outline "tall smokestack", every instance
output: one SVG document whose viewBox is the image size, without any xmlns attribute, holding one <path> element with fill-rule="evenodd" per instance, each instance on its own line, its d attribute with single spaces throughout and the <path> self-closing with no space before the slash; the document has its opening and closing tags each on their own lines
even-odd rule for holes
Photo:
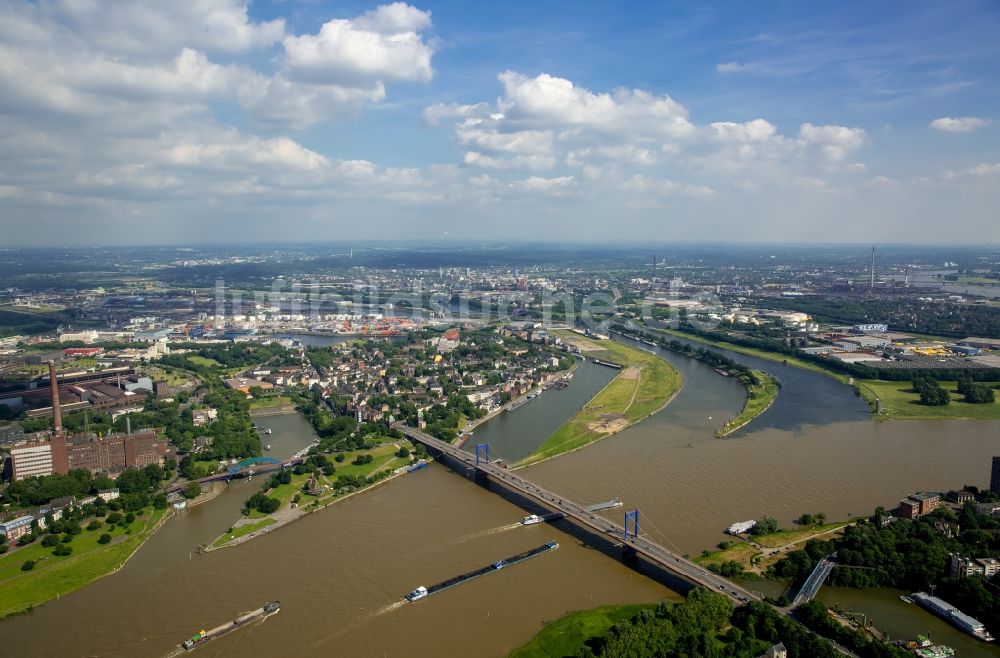
<svg viewBox="0 0 1000 658">
<path fill-rule="evenodd" d="M 54 361 L 49 361 L 49 369 L 51 396 L 53 419 L 53 425 L 55 433 L 61 433 L 63 430 L 61 419 L 61 414 L 57 374 Z"/>
<path fill-rule="evenodd" d="M 872 252 L 872 256 L 870 278 L 870 287 L 873 288 L 875 280 L 875 246 L 873 243 Z"/>
</svg>

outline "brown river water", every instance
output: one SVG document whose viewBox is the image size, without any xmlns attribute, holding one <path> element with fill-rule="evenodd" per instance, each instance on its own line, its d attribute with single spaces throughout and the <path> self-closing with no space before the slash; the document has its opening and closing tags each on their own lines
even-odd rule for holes
<svg viewBox="0 0 1000 658">
<path fill-rule="evenodd" d="M 503 656 L 565 612 L 616 603 L 654 601 L 679 596 L 667 587 L 679 585 L 649 569 L 634 570 L 617 561 L 614 549 L 562 522 L 521 527 L 518 519 L 535 510 L 493 485 L 480 486 L 439 463 L 393 480 L 241 546 L 200 555 L 195 548 L 210 542 L 237 517 L 244 500 L 259 487 L 259 480 L 234 482 L 220 497 L 173 517 L 118 573 L 36 609 L 33 613 L 0 622 L 1 655 L 142 657 L 174 655 L 181 640 L 273 599 L 281 600 L 282 612 L 196 649 L 200 656 Z M 733 438 L 716 440 L 712 432 L 738 411 L 743 401 L 740 385 L 687 358 L 664 354 L 685 375 L 685 388 L 667 408 L 639 425 L 589 447 L 523 470 L 522 475 L 581 503 L 621 497 L 626 507 L 603 513 L 619 521 L 624 509 L 639 508 L 644 532 L 667 547 L 694 555 L 725 538 L 721 531 L 732 522 L 773 514 L 787 527 L 802 512 L 825 512 L 830 520 L 870 514 L 878 504 L 890 508 L 906 493 L 987 483 L 991 455 L 1000 453 L 1000 422 L 872 422 L 850 388 L 823 376 L 746 357 L 749 363 L 774 373 L 784 386 L 775 405 Z M 614 374 L 586 362 L 568 389 L 546 391 L 540 398 L 477 429 L 476 440 L 488 440 L 501 455 L 512 460 L 529 450 Z M 822 590 L 821 599 L 868 612 L 900 638 L 933 629 L 934 639 L 956 646 L 960 656 L 1000 656 L 1000 651 L 978 644 L 891 593 Z M 399 603 L 405 593 L 553 540 L 560 549 L 408 605 Z M 296 415 L 259 419 L 275 431 L 268 439 L 278 456 L 288 456 L 312 441 L 311 428 Z"/>
</svg>

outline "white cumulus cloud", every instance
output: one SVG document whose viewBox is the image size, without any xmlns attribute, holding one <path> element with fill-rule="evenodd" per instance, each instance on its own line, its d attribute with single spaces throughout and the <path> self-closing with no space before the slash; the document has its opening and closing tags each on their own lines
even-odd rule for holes
<svg viewBox="0 0 1000 658">
<path fill-rule="evenodd" d="M 934 120 L 929 124 L 931 128 L 945 132 L 969 132 L 990 125 L 991 120 L 977 117 L 942 117 Z"/>
</svg>

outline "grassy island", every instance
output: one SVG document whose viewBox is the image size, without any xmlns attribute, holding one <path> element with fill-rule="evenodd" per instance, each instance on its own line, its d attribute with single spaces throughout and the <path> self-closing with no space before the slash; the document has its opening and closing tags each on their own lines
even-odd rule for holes
<svg viewBox="0 0 1000 658">
<path fill-rule="evenodd" d="M 746 383 L 747 397 L 743 408 L 737 416 L 726 423 L 721 429 L 716 432 L 717 437 L 724 437 L 745 426 L 771 406 L 776 399 L 779 387 L 777 380 L 762 371 L 752 370 L 753 374 L 757 378 L 758 384 Z"/>
<path fill-rule="evenodd" d="M 584 407 L 551 435 L 531 454 L 513 466 L 518 467 L 529 465 L 585 446 L 593 442 L 614 434 L 644 419 L 663 408 L 682 387 L 681 374 L 667 362 L 654 354 L 632 346 L 611 340 L 597 341 L 572 332 L 556 332 L 564 340 L 579 348 L 587 358 L 618 364 L 622 366 L 617 376 L 591 399 Z"/>
</svg>

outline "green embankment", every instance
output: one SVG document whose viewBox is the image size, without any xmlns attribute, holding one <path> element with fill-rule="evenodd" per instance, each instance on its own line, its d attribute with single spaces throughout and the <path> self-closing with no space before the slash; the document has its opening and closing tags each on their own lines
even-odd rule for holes
<svg viewBox="0 0 1000 658">
<path fill-rule="evenodd" d="M 561 658 L 574 655 L 578 647 L 591 638 L 605 635 L 615 623 L 630 619 L 645 609 L 654 610 L 657 604 L 633 604 L 617 606 L 607 606 L 589 610 L 572 612 L 547 625 L 530 641 L 512 652 L 508 658 Z"/>
<path fill-rule="evenodd" d="M 996 391 L 998 402 L 974 404 L 965 402 L 964 396 L 957 391 L 957 382 L 951 381 L 941 382 L 941 386 L 950 392 L 951 401 L 948 405 L 938 406 L 919 405 L 919 394 L 914 391 L 909 381 L 858 380 L 856 386 L 863 397 L 873 405 L 876 398 L 882 401 L 882 412 L 878 418 L 893 419 L 957 419 L 994 420 L 1000 419 L 1000 391 Z M 997 383 L 988 384 L 995 387 Z"/>
<path fill-rule="evenodd" d="M 845 527 L 851 523 L 847 521 L 840 521 L 827 524 L 818 524 L 793 530 L 779 530 L 773 533 L 750 536 L 753 543 L 734 537 L 729 540 L 729 546 L 723 549 L 704 553 L 693 561 L 706 567 L 712 564 L 723 564 L 729 562 L 739 562 L 746 570 L 759 571 L 788 553 L 777 553 L 766 555 L 757 545 L 771 550 L 792 545 L 799 546 L 814 538 L 830 539 L 831 535 L 835 536 Z"/>
<path fill-rule="evenodd" d="M 672 329 L 662 329 L 647 327 L 648 330 L 665 334 L 688 340 L 692 342 L 705 344 L 770 361 L 789 365 L 826 375 L 844 383 L 848 383 L 849 377 L 843 374 L 823 367 L 819 364 L 814 363 L 789 355 L 780 354 L 759 349 L 746 347 L 723 341 L 708 339 Z"/>
<path fill-rule="evenodd" d="M 651 353 L 619 342 L 590 340 L 572 332 L 557 332 L 565 339 L 587 344 L 591 348 L 584 353 L 589 358 L 594 358 L 623 365 L 617 376 L 577 413 L 550 436 L 531 454 L 514 465 L 519 467 L 538 462 L 582 447 L 620 431 L 658 411 L 681 389 L 682 381 L 681 374 L 666 361 Z"/>
<path fill-rule="evenodd" d="M 721 429 L 716 432 L 717 437 L 724 437 L 743 427 L 770 407 L 776 398 L 779 388 L 778 382 L 771 376 L 759 370 L 752 370 L 760 383 L 756 385 L 747 385 L 747 398 L 743 408 L 737 416 L 726 423 Z"/>
<path fill-rule="evenodd" d="M 230 533 L 224 533 L 212 543 L 213 547 L 218 547 L 225 543 L 236 539 L 276 523 L 276 520 L 270 517 L 266 517 L 261 520 L 254 523 L 245 524 L 234 528 Z"/>
<path fill-rule="evenodd" d="M 42 546 L 39 540 L 29 545 L 0 556 L 0 618 L 20 612 L 76 590 L 103 576 L 113 573 L 134 553 L 151 534 L 167 510 L 154 510 L 145 513 L 126 528 L 104 524 L 94 531 L 84 530 L 69 544 L 73 549 L 72 556 L 53 556 L 53 548 Z M 99 536 L 106 533 L 112 535 L 113 541 L 105 546 L 98 543 Z M 36 562 L 34 570 L 21 571 L 22 564 L 29 560 Z"/>
</svg>

